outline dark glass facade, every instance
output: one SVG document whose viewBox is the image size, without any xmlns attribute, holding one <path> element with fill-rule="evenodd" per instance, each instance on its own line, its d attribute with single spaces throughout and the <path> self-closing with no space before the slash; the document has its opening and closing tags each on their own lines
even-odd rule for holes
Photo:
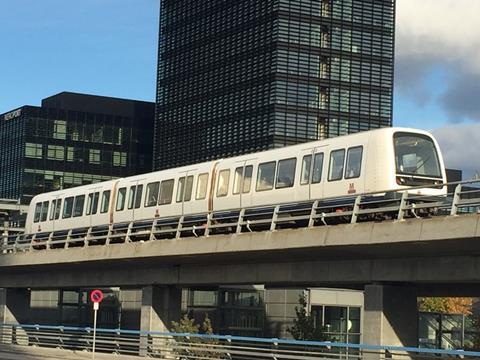
<svg viewBox="0 0 480 360">
<path fill-rule="evenodd" d="M 38 193 L 108 180 L 151 171 L 152 165 L 152 132 L 154 117 L 154 103 L 78 94 L 62 93 L 43 100 L 41 107 L 26 106 L 0 116 L 0 198 L 20 198 L 25 202 Z"/>
<path fill-rule="evenodd" d="M 395 0 L 161 0 L 156 125 L 154 145 L 154 166 L 158 169 L 173 167 L 221 157 L 225 157 L 391 125 L 392 113 L 393 66 Z"/>
</svg>

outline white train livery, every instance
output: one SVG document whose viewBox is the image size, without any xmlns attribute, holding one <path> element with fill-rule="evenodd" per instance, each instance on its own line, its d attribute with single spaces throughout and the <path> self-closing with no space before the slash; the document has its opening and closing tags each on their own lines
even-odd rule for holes
<svg viewBox="0 0 480 360">
<path fill-rule="evenodd" d="M 384 128 L 375 130 L 256 153 L 181 167 L 41 194 L 32 199 L 26 220 L 26 234 L 31 234 L 108 225 L 140 220 L 205 213 L 247 207 L 303 202 L 366 193 L 403 189 L 423 185 L 428 187 L 414 192 L 423 195 L 445 195 L 445 190 L 428 186 L 446 182 L 443 159 L 436 141 L 428 132 L 404 128 Z"/>
</svg>

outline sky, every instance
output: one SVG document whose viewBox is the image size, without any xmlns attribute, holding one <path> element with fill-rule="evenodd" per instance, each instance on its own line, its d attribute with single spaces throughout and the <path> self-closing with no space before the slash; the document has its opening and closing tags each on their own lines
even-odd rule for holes
<svg viewBox="0 0 480 360">
<path fill-rule="evenodd" d="M 159 9 L 159 0 L 86 0 L 76 1 L 54 0 L 0 0 L 0 114 L 24 105 L 39 105 L 41 99 L 62 91 L 70 91 L 151 101 L 155 98 Z M 425 129 L 433 132 L 441 145 L 447 167 L 463 169 L 467 177 L 480 170 L 480 157 L 476 154 L 480 143 L 480 41 L 480 29 L 476 15 L 480 13 L 480 0 L 397 0 L 394 109 L 393 125 Z"/>
</svg>

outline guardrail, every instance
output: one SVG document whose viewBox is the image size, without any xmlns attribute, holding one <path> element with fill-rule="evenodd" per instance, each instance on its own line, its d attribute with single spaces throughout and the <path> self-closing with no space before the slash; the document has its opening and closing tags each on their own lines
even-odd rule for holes
<svg viewBox="0 0 480 360">
<path fill-rule="evenodd" d="M 268 206 L 255 207 L 181 216 L 143 220 L 59 231 L 4 236 L 1 245 L 2 254 L 28 251 L 45 250 L 62 248 L 97 246 L 140 241 L 148 241 L 187 237 L 213 236 L 219 234 L 231 234 L 258 231 L 272 231 L 288 228 L 311 227 L 384 220 L 403 220 L 407 218 L 418 218 L 436 216 L 456 216 L 467 213 L 480 211 L 480 180 L 408 188 L 407 190 L 386 191 L 297 203 L 287 203 Z M 454 191 L 441 196 L 423 195 L 416 194 L 420 189 L 430 189 L 454 188 Z"/>
<path fill-rule="evenodd" d="M 171 359 L 260 359 L 310 360 L 319 359 L 415 359 L 434 359 L 456 357 L 466 359 L 480 359 L 480 352 L 456 350 L 423 349 L 419 348 L 339 343 L 229 336 L 136 331 L 115 329 L 97 329 L 96 351 L 105 353 L 138 355 L 148 357 Z M 50 347 L 68 350 L 82 350 L 91 351 L 92 345 L 93 329 L 76 327 L 29 325 L 15 325 L 1 324 L 0 329 L 0 344 L 12 344 L 16 345 Z"/>
</svg>

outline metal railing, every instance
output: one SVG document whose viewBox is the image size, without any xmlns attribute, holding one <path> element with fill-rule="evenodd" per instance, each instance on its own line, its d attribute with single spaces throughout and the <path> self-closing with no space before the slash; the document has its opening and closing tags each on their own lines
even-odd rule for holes
<svg viewBox="0 0 480 360">
<path fill-rule="evenodd" d="M 252 207 L 173 217 L 162 217 L 151 219 L 58 231 L 3 236 L 1 244 L 1 254 L 29 251 L 95 246 L 140 241 L 149 241 L 176 238 L 210 236 L 221 234 L 237 234 L 256 231 L 272 231 L 289 228 L 324 226 L 371 221 L 392 220 L 402 221 L 407 218 L 419 218 L 437 216 L 456 216 L 472 212 L 479 213 L 480 205 L 480 180 L 470 181 L 410 188 L 406 190 L 385 191 L 296 203 L 286 203 L 269 206 Z M 454 188 L 454 191 L 441 196 L 423 195 L 416 194 L 417 189 Z"/>
<path fill-rule="evenodd" d="M 480 352 L 456 350 L 423 349 L 410 347 L 380 346 L 340 343 L 244 337 L 215 335 L 185 334 L 140 331 L 113 329 L 97 329 L 96 351 L 106 353 L 136 355 L 148 357 L 170 359 L 245 359 L 254 360 L 259 359 L 292 360 L 337 359 L 416 359 L 434 359 L 456 357 L 466 359 L 480 359 Z M 0 344 L 11 344 L 23 346 L 35 346 L 56 348 L 68 350 L 82 350 L 91 351 L 92 345 L 93 329 L 76 327 L 29 325 L 15 325 L 1 324 L 0 329 Z"/>
</svg>

